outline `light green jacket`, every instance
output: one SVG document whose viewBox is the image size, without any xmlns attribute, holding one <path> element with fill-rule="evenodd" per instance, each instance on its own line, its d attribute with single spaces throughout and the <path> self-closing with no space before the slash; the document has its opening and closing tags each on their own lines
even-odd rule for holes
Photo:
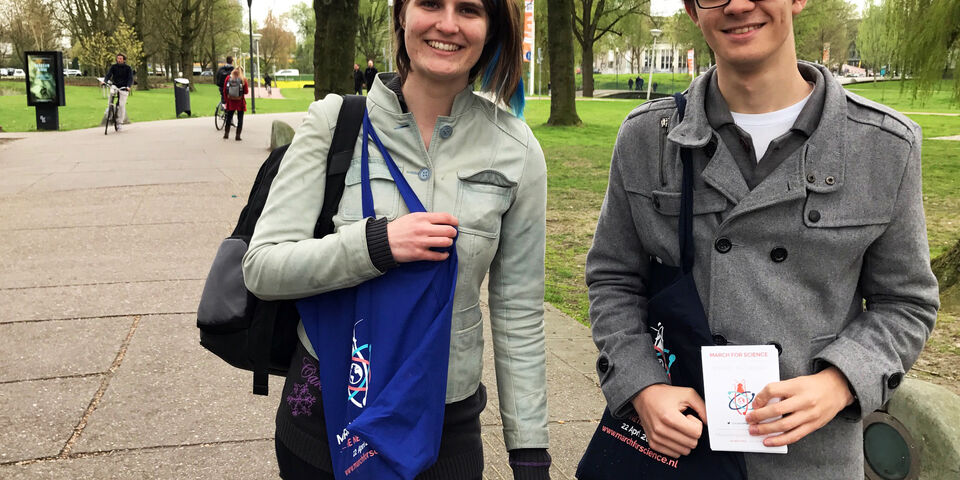
<svg viewBox="0 0 960 480">
<path fill-rule="evenodd" d="M 481 284 L 489 269 L 489 301 L 500 409 L 507 449 L 548 447 L 543 316 L 546 188 L 546 169 L 542 151 L 527 124 L 467 89 L 456 95 L 450 116 L 438 117 L 428 152 L 425 148 L 412 114 L 402 112 L 397 96 L 378 77 L 366 103 L 372 125 L 427 211 L 449 212 L 459 219 L 457 286 L 454 299 L 446 400 L 448 404 L 471 396 L 479 386 L 483 361 L 482 318 L 479 301 Z M 267 300 L 300 298 L 356 285 L 381 275 L 369 258 L 361 209 L 360 166 L 362 135 L 358 137 L 339 210 L 333 219 L 337 232 L 320 239 L 311 238 L 324 196 L 326 158 L 343 98 L 331 95 L 312 104 L 281 164 L 244 260 L 243 270 L 247 288 L 259 297 Z M 371 185 L 377 217 L 396 218 L 408 212 L 373 141 L 369 143 Z M 305 346 L 310 346 L 301 326 L 300 337 Z"/>
</svg>

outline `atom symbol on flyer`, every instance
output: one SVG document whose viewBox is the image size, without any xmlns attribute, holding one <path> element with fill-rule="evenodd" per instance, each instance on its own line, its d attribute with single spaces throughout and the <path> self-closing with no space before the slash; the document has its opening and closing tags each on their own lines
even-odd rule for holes
<svg viewBox="0 0 960 480">
<path fill-rule="evenodd" d="M 733 410 L 740 414 L 745 416 L 752 408 L 751 406 L 756 394 L 745 389 L 745 381 L 741 381 L 737 383 L 735 390 L 728 392 L 730 400 L 728 406 L 730 410 Z"/>
</svg>

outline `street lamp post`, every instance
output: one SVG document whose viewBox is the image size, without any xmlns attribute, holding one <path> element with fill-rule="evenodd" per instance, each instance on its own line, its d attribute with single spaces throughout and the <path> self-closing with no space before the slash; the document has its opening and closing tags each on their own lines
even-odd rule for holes
<svg viewBox="0 0 960 480">
<path fill-rule="evenodd" d="M 386 60 L 387 59 L 388 71 L 394 71 L 393 60 L 394 56 L 393 47 L 393 26 L 392 21 L 394 0 L 387 0 L 388 10 L 387 8 L 388 24 L 388 42 L 389 48 Z"/>
<path fill-rule="evenodd" d="M 652 86 L 653 80 L 653 73 L 655 65 L 656 51 L 656 44 L 658 37 L 662 34 L 662 30 L 655 28 L 650 30 L 653 40 L 651 52 L 650 69 L 649 79 L 647 87 L 647 93 L 646 100 L 649 101 L 651 97 Z"/>
<path fill-rule="evenodd" d="M 253 68 L 253 58 L 254 46 L 253 42 L 252 19 L 252 0 L 247 0 L 248 6 L 248 17 L 249 33 L 251 64 L 251 71 Z M 251 113 L 255 115 L 255 90 L 251 89 Z"/>
<path fill-rule="evenodd" d="M 615 74 L 615 88 L 619 90 L 619 58 L 620 60 L 619 53 L 619 48 L 615 48 L 615 63 L 616 67 Z"/>
</svg>

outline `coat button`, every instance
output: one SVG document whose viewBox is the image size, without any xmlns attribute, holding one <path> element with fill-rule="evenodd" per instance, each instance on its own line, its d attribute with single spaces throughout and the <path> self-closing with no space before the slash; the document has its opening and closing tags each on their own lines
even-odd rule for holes
<svg viewBox="0 0 960 480">
<path fill-rule="evenodd" d="M 729 239 L 725 237 L 720 237 L 722 238 L 717 239 L 715 243 L 715 249 L 720 253 L 726 253 L 730 251 L 732 247 L 732 243 Z"/>
<path fill-rule="evenodd" d="M 714 334 L 712 337 L 714 344 L 720 346 L 727 345 L 728 342 L 726 338 L 722 335 L 718 334 Z"/>
<path fill-rule="evenodd" d="M 425 168 L 423 168 L 418 172 L 418 176 L 420 180 L 425 181 L 429 179 L 431 173 L 429 169 Z"/>
<path fill-rule="evenodd" d="M 783 262 L 787 258 L 788 252 L 785 248 L 781 247 L 776 247 L 771 251 L 770 256 L 773 261 L 777 263 Z"/>
<path fill-rule="evenodd" d="M 831 186 L 835 184 L 835 177 L 831 176 L 829 176 L 825 178 L 825 182 L 827 185 L 831 185 Z"/>
<path fill-rule="evenodd" d="M 445 139 L 449 138 L 452 134 L 453 133 L 453 129 L 454 128 L 449 125 L 445 125 L 440 129 L 439 133 L 441 138 Z"/>
<path fill-rule="evenodd" d="M 808 182 L 809 183 L 815 183 L 816 181 L 816 176 L 813 174 L 809 174 L 806 178 L 806 179 Z"/>
<path fill-rule="evenodd" d="M 898 372 L 890 376 L 887 381 L 887 387 L 892 390 L 900 386 L 902 379 L 902 374 Z"/>
<path fill-rule="evenodd" d="M 817 222 L 821 219 L 821 215 L 819 211 L 815 210 L 811 210 L 808 214 L 808 218 L 810 222 L 816 223 Z"/>
<path fill-rule="evenodd" d="M 598 361 L 598 369 L 601 373 L 605 373 L 608 371 L 609 367 L 609 362 L 607 358 L 605 357 L 600 357 Z"/>
</svg>

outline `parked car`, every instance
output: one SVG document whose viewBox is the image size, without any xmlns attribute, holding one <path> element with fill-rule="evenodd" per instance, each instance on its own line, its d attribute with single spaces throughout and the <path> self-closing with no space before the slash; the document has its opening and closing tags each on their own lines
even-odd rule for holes
<svg viewBox="0 0 960 480">
<path fill-rule="evenodd" d="M 16 78 L 25 78 L 25 74 L 24 70 L 20 69 L 14 69 L 13 72 L 12 76 Z"/>
<path fill-rule="evenodd" d="M 298 69 L 281 69 L 283 70 L 278 70 L 275 74 L 276 77 L 287 76 L 299 76 L 299 73 L 300 74 Z"/>
<path fill-rule="evenodd" d="M 2 68 L 0 68 L 0 76 L 7 76 L 11 74 L 12 74 L 12 69 Z"/>
<path fill-rule="evenodd" d="M 214 74 L 212 70 L 205 70 L 199 74 L 203 77 L 209 76 L 213 76 Z"/>
<path fill-rule="evenodd" d="M 63 71 L 65 77 L 69 76 L 73 76 L 78 77 L 82 76 L 82 71 L 78 69 L 64 69 L 64 73 Z"/>
</svg>

